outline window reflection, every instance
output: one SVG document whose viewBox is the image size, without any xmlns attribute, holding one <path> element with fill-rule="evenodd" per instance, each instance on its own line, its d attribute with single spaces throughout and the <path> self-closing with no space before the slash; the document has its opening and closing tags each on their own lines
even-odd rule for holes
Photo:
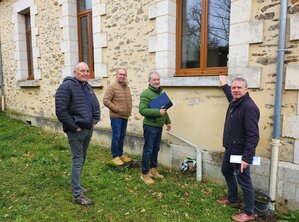
<svg viewBox="0 0 299 222">
<path fill-rule="evenodd" d="M 178 31 L 178 52 L 177 71 L 179 71 L 179 75 L 184 75 L 188 72 L 182 69 L 193 69 L 192 72 L 196 75 L 194 70 L 196 69 L 201 74 L 217 74 L 227 72 L 227 66 L 229 42 L 230 5 L 230 0 L 185 0 L 177 2 L 178 10 Z M 213 68 L 213 72 L 208 68 Z"/>
<path fill-rule="evenodd" d="M 230 0 L 210 0 L 209 3 L 208 29 L 208 38 L 207 67 L 227 67 L 227 60 L 229 41 L 229 33 L 230 11 Z"/>
<path fill-rule="evenodd" d="M 81 11 L 89 10 L 92 9 L 92 0 L 78 0 L 78 9 L 79 13 Z"/>
<path fill-rule="evenodd" d="M 33 80 L 34 78 L 33 64 L 32 43 L 31 25 L 31 20 L 30 13 L 29 13 L 25 15 L 25 25 L 26 41 L 27 59 L 28 75 L 27 79 L 29 80 Z"/>
<path fill-rule="evenodd" d="M 88 19 L 86 15 L 85 17 L 81 17 L 80 20 L 81 27 L 80 31 L 81 37 L 82 55 L 82 61 L 86 62 L 84 63 L 90 64 L 89 57 L 89 47 L 88 24 Z"/>
<path fill-rule="evenodd" d="M 201 36 L 201 23 L 202 7 L 201 0 L 187 0 L 182 2 L 182 36 L 181 57 L 182 59 L 181 68 L 200 68 L 200 48 L 201 40 L 200 42 Z"/>
<path fill-rule="evenodd" d="M 94 78 L 94 59 L 93 48 L 92 17 L 92 0 L 77 0 L 77 5 L 78 11 L 77 15 L 78 21 L 78 25 L 79 47 L 79 60 L 84 62 L 88 64 L 90 73 L 90 78 Z"/>
</svg>

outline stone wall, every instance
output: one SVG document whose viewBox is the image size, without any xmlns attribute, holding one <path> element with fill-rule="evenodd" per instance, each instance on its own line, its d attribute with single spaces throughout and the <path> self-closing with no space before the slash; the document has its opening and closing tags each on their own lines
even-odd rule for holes
<svg viewBox="0 0 299 222">
<path fill-rule="evenodd" d="M 295 132 L 299 132 L 299 125 L 295 123 L 299 123 L 299 61 L 299 0 L 293 0 L 289 8 L 290 18 L 290 33 L 287 37 L 289 43 L 287 49 L 286 65 L 285 88 L 287 90 L 293 90 L 293 92 L 297 98 L 297 104 L 293 107 L 297 112 L 290 114 L 285 114 L 283 120 L 283 137 L 290 137 L 295 139 L 293 155 L 293 162 L 299 165 L 299 135 Z"/>
<path fill-rule="evenodd" d="M 10 1 L 2 1 L 0 4 L 1 22 L 0 27 L 3 69 L 4 79 L 4 87 L 5 103 L 6 109 L 21 113 L 37 116 L 45 117 L 55 119 L 54 106 L 54 95 L 59 83 L 61 82 L 61 67 L 63 64 L 63 58 L 60 52 L 61 30 L 59 26 L 60 7 L 53 1 L 36 1 L 37 13 L 35 17 L 38 28 L 38 34 L 36 38 L 36 42 L 40 49 L 40 57 L 37 61 L 41 71 L 41 80 L 38 87 L 17 87 L 18 81 L 16 77 L 17 73 L 17 67 L 15 55 L 16 46 L 14 40 L 14 33 L 15 25 L 13 19 L 13 4 L 18 1 L 8 0 Z"/>
<path fill-rule="evenodd" d="M 270 156 L 271 150 L 269 143 L 270 139 L 272 136 L 273 130 L 274 102 L 275 98 L 277 58 L 279 30 L 280 6 L 280 1 L 258 1 L 257 4 L 253 4 L 251 18 L 263 22 L 264 27 L 263 30 L 264 39 L 262 43 L 252 44 L 250 47 L 249 61 L 248 62 L 250 66 L 261 67 L 262 72 L 261 75 L 261 85 L 259 92 L 255 92 L 260 96 L 255 97 L 255 100 L 259 105 L 261 113 L 260 128 L 262 136 L 260 142 L 260 146 L 265 147 L 262 156 L 266 157 Z M 298 92 L 288 90 L 284 81 L 283 85 L 282 100 L 282 115 L 294 115 L 297 111 L 297 97 Z M 293 162 L 294 148 L 294 138 L 288 137 L 281 137 L 281 145 L 279 152 L 279 160 L 289 162 Z M 287 29 L 286 41 L 285 64 L 291 63 L 295 62 L 294 57 L 298 57 L 298 49 L 297 51 L 298 42 L 290 41 L 290 29 Z M 294 7 L 299 2 L 293 1 L 289 1 L 289 6 Z M 289 20 L 287 20 L 287 27 L 289 26 Z M 284 127 L 282 127 L 282 135 L 283 133 Z M 291 16 L 288 13 L 288 18 Z"/>
</svg>

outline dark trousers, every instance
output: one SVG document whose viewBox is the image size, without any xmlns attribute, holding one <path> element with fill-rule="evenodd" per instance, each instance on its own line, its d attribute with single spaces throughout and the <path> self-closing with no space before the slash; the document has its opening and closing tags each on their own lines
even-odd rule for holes
<svg viewBox="0 0 299 222">
<path fill-rule="evenodd" d="M 72 165 L 71 180 L 73 195 L 75 197 L 77 197 L 83 194 L 82 185 L 81 187 L 80 178 L 81 174 L 86 157 L 88 147 L 92 136 L 93 130 L 94 129 L 86 130 L 88 129 L 83 129 L 79 132 L 67 132 L 68 140 L 69 141 L 70 149 L 72 157 Z"/>
<path fill-rule="evenodd" d="M 123 154 L 124 138 L 125 140 L 127 125 L 128 119 L 120 118 L 110 118 L 111 122 L 112 133 L 111 148 L 112 156 L 113 158 L 117 157 L 121 157 Z"/>
<path fill-rule="evenodd" d="M 240 172 L 240 166 L 242 165 L 238 164 L 230 163 L 230 157 L 231 153 L 230 153 L 229 149 L 226 149 L 223 160 L 221 169 L 222 173 L 225 178 L 228 189 L 227 199 L 231 202 L 234 203 L 238 202 L 238 187 L 237 183 L 238 183 L 242 190 L 243 194 L 244 208 L 244 212 L 248 215 L 252 215 L 254 212 L 254 192 L 251 180 L 250 173 L 250 166 L 243 170 L 243 173 Z"/>
<path fill-rule="evenodd" d="M 144 144 L 142 158 L 142 171 L 143 175 L 148 173 L 150 168 L 156 168 L 157 166 L 158 153 L 160 149 L 161 140 L 162 134 L 162 128 L 158 128 L 147 125 L 143 125 L 144 135 Z"/>
</svg>

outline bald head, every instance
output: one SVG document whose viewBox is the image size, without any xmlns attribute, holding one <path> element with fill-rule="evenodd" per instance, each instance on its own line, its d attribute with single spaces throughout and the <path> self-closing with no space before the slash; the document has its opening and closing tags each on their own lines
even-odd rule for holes
<svg viewBox="0 0 299 222">
<path fill-rule="evenodd" d="M 79 62 L 79 63 L 75 65 L 73 73 L 74 73 L 75 78 L 82 82 L 83 82 L 83 83 L 88 81 L 90 77 L 89 69 L 88 65 L 84 62 Z"/>
</svg>

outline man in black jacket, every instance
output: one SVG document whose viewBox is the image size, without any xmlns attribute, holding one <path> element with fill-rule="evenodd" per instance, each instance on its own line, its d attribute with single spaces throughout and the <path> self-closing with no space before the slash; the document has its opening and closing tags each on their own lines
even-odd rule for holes
<svg viewBox="0 0 299 222">
<path fill-rule="evenodd" d="M 244 209 L 242 213 L 232 216 L 232 219 L 236 221 L 245 221 L 254 220 L 254 192 L 250 175 L 250 164 L 252 164 L 253 158 L 255 155 L 256 146 L 258 145 L 259 137 L 259 132 L 258 123 L 260 114 L 258 108 L 247 92 L 247 83 L 245 79 L 241 78 L 237 78 L 233 80 L 230 88 L 227 84 L 226 76 L 219 76 L 220 85 L 222 88 L 227 98 L 230 103 L 226 115 L 223 137 L 223 146 L 225 147 L 225 151 L 221 169 L 222 173 L 225 178 L 228 188 L 227 198 L 217 200 L 218 203 L 225 205 L 229 205 L 234 207 L 238 207 L 238 200 L 237 181 L 243 192 Z M 230 163 L 230 155 L 242 155 L 241 163 Z"/>
<path fill-rule="evenodd" d="M 56 93 L 55 98 L 56 115 L 63 126 L 63 130 L 67 134 L 72 158 L 72 165 L 71 180 L 73 196 L 73 202 L 83 205 L 89 205 L 93 204 L 92 200 L 85 196 L 83 192 L 88 192 L 93 191 L 89 188 L 84 188 L 80 182 L 80 178 L 86 156 L 87 151 L 92 135 L 94 127 L 100 119 L 100 108 L 99 103 L 95 95 L 87 81 L 88 81 L 90 76 L 89 72 L 89 68 L 86 63 L 80 62 L 75 66 L 73 71 L 74 77 L 66 77 L 63 82 L 59 87 Z"/>
</svg>

